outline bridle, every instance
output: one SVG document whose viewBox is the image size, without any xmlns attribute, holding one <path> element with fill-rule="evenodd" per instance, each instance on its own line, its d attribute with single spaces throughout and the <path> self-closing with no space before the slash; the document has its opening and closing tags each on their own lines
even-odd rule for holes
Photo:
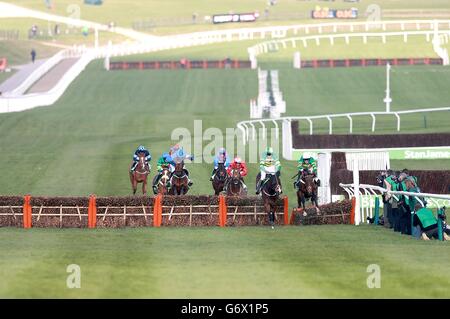
<svg viewBox="0 0 450 319">
<path fill-rule="evenodd" d="M 136 173 L 141 175 L 145 175 L 150 173 L 148 169 L 147 169 L 144 161 L 144 157 L 142 156 L 140 156 L 139 159 L 139 163 L 138 167 L 135 171 Z M 141 170 L 144 169 L 144 171 Z"/>
<path fill-rule="evenodd" d="M 279 192 L 280 185 L 278 181 L 278 177 L 274 174 L 270 174 L 271 177 L 270 177 L 269 181 L 265 182 L 267 183 L 273 178 L 277 179 L 276 180 L 276 186 L 274 190 L 274 193 L 272 194 L 267 193 L 263 186 L 262 192 L 265 194 L 265 195 L 270 197 L 274 197 L 278 196 L 278 192 Z"/>
</svg>

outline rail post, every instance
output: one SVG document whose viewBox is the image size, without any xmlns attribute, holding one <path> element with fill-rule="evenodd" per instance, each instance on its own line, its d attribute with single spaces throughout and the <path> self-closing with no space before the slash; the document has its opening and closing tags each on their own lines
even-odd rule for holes
<svg viewBox="0 0 450 319">
<path fill-rule="evenodd" d="M 377 225 L 379 224 L 379 215 L 380 203 L 379 198 L 377 195 L 375 198 L 374 219 L 374 224 Z"/>
<path fill-rule="evenodd" d="M 155 198 L 154 200 L 153 217 L 153 226 L 156 227 L 160 227 L 162 222 L 162 194 L 158 194 Z"/>
<path fill-rule="evenodd" d="M 224 227 L 226 226 L 227 218 L 227 208 L 225 196 L 221 195 L 219 195 L 219 225 L 220 227 Z"/>
<path fill-rule="evenodd" d="M 287 225 L 289 224 L 289 218 L 288 213 L 289 215 L 288 208 L 289 210 L 288 196 L 285 196 L 284 199 L 284 224 Z"/>
<path fill-rule="evenodd" d="M 351 199 L 352 206 L 351 204 L 350 219 L 350 224 L 355 225 L 355 213 L 356 199 L 357 198 L 353 197 Z"/>
<path fill-rule="evenodd" d="M 31 201 L 31 196 L 29 195 L 25 195 L 27 196 L 24 196 L 23 215 L 23 228 L 25 228 L 27 229 L 32 227 L 32 208 L 30 203 Z"/>
<path fill-rule="evenodd" d="M 96 203 L 96 196 L 94 195 L 90 195 L 89 201 L 88 212 L 88 228 L 96 228 L 96 216 L 97 212 Z"/>
<path fill-rule="evenodd" d="M 442 209 L 438 209 L 438 237 L 440 241 L 442 241 L 444 240 L 443 235 L 443 225 L 441 216 L 443 215 L 443 211 Z"/>
</svg>

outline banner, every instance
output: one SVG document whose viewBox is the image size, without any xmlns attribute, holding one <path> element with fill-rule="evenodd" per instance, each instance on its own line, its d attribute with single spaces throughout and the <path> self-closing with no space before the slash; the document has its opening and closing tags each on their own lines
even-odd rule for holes
<svg viewBox="0 0 450 319">
<path fill-rule="evenodd" d="M 416 148 L 412 149 L 392 150 L 389 151 L 390 159 L 412 159 L 416 160 L 425 159 L 450 159 L 450 147 L 445 147 L 443 148 Z"/>
<path fill-rule="evenodd" d="M 306 150 L 294 149 L 292 151 L 292 158 L 297 161 L 304 152 L 320 153 L 325 152 L 352 152 L 375 151 L 388 151 L 390 160 L 410 160 L 433 159 L 450 159 L 450 147 L 442 146 L 444 147 L 427 147 L 407 148 L 385 149 L 328 149 L 316 150 L 304 149 Z"/>
<path fill-rule="evenodd" d="M 311 11 L 311 17 L 314 19 L 354 19 L 358 18 L 358 9 L 356 8 L 344 9 L 330 9 L 327 7 L 322 8 L 318 5 L 315 9 Z"/>
<path fill-rule="evenodd" d="M 214 24 L 224 23 L 243 22 L 255 22 L 259 15 L 256 13 L 243 13 L 239 14 L 223 14 L 213 15 L 212 20 Z"/>
</svg>

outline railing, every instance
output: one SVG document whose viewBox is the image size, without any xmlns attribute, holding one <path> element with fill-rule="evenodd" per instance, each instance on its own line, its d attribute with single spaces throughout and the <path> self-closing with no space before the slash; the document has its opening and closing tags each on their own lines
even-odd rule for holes
<svg viewBox="0 0 450 319">
<path fill-rule="evenodd" d="M 237 123 L 237 128 L 242 132 L 242 141 L 243 145 L 250 141 L 250 134 L 251 136 L 251 141 L 255 141 L 257 138 L 257 131 L 255 125 L 261 125 L 263 132 L 262 137 L 267 138 L 266 127 L 265 123 L 274 123 L 278 134 L 279 127 L 277 121 L 282 121 L 283 158 L 290 160 L 292 155 L 292 137 L 291 120 L 306 120 L 309 124 L 309 131 L 310 135 L 313 135 L 313 120 L 327 119 L 329 123 L 329 134 L 331 135 L 333 131 L 333 119 L 338 118 L 347 118 L 349 121 L 349 134 L 353 133 L 353 117 L 358 116 L 362 116 L 371 117 L 372 121 L 372 132 L 374 132 L 376 127 L 376 116 L 384 115 L 395 116 L 397 120 L 397 131 L 400 131 L 401 127 L 401 120 L 400 115 L 405 114 L 450 111 L 450 107 L 444 107 L 440 108 L 432 108 L 408 110 L 391 112 L 360 112 L 350 113 L 332 114 L 312 116 L 300 116 L 282 117 L 278 119 L 266 119 L 248 120 Z"/>
<path fill-rule="evenodd" d="M 404 196 L 408 198 L 412 197 L 416 199 L 419 204 L 423 207 L 425 206 L 423 199 L 429 200 L 434 207 L 441 208 L 449 204 L 450 204 L 450 195 L 422 193 L 418 193 L 399 191 L 390 191 L 384 188 L 378 186 L 363 184 L 359 184 L 357 188 L 354 184 L 344 184 L 340 183 L 339 185 L 346 191 L 350 198 L 357 197 L 359 201 L 364 200 L 368 203 L 360 210 L 358 206 L 355 210 L 355 224 L 357 225 L 366 220 L 366 217 L 373 217 L 373 213 L 375 206 L 372 201 L 373 198 L 384 194 L 390 194 L 394 199 L 398 201 L 400 196 Z M 437 199 L 446 201 L 443 203 L 439 203 Z"/>
<path fill-rule="evenodd" d="M 404 44 L 408 42 L 408 36 L 414 36 L 425 35 L 427 43 L 431 41 L 431 36 L 434 35 L 433 42 L 433 49 L 438 56 L 443 59 L 443 64 L 448 66 L 449 62 L 448 51 L 445 49 L 440 47 L 441 44 L 440 35 L 450 35 L 450 27 L 446 30 L 414 31 L 388 32 L 376 33 L 378 32 L 366 33 L 353 33 L 339 34 L 317 35 L 299 37 L 266 41 L 248 48 L 249 58 L 252 63 L 253 68 L 257 68 L 257 56 L 264 53 L 268 53 L 271 47 L 275 47 L 278 51 L 280 43 L 286 49 L 288 44 L 291 44 L 293 48 L 297 48 L 297 42 L 301 41 L 305 49 L 308 45 L 308 41 L 314 40 L 316 45 L 320 45 L 320 40 L 329 40 L 330 44 L 334 45 L 335 40 L 343 37 L 348 45 L 350 42 L 350 38 L 362 38 L 365 45 L 370 37 L 378 37 L 382 39 L 382 43 L 386 43 L 387 37 L 399 36 L 403 37 Z"/>
</svg>

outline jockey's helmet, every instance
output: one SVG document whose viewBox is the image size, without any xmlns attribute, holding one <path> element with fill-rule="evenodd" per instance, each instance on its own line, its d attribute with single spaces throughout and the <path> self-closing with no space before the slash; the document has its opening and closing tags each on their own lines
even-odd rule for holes
<svg viewBox="0 0 450 319">
<path fill-rule="evenodd" d="M 223 147 L 219 149 L 219 155 L 226 155 L 226 152 L 225 147 L 224 149 Z"/>
<path fill-rule="evenodd" d="M 142 145 L 140 145 L 137 150 L 140 152 L 141 152 L 145 151 L 145 147 Z"/>
<path fill-rule="evenodd" d="M 162 156 L 165 161 L 169 161 L 171 158 L 169 154 L 167 153 L 163 153 Z"/>
<path fill-rule="evenodd" d="M 234 162 L 237 164 L 241 164 L 242 162 L 241 158 L 239 157 L 235 157 Z"/>
<path fill-rule="evenodd" d="M 307 152 L 304 152 L 303 155 L 303 160 L 309 160 L 312 156 L 311 157 L 311 153 Z"/>
<path fill-rule="evenodd" d="M 273 154 L 273 148 L 271 147 L 267 147 L 265 151 L 265 154 L 268 156 L 272 156 Z"/>
<path fill-rule="evenodd" d="M 184 158 L 186 155 L 183 149 L 184 148 L 180 148 L 180 150 L 179 148 L 177 152 L 176 155 L 177 156 L 181 158 Z"/>
</svg>

